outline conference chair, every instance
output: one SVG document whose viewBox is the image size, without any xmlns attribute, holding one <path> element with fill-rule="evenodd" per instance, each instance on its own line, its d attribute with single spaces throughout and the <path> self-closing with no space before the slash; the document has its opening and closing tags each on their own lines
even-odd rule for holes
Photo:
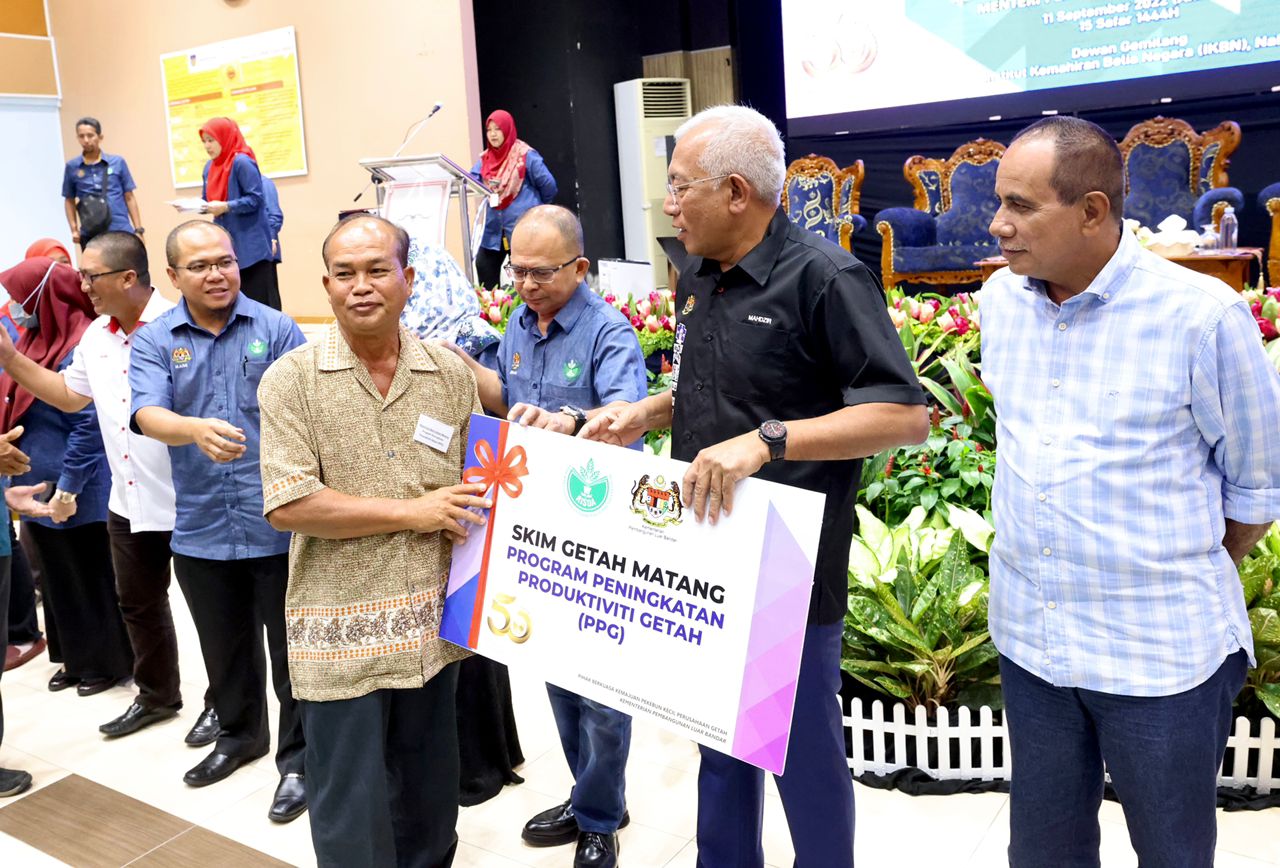
<svg viewBox="0 0 1280 868">
<path fill-rule="evenodd" d="M 1157 117 L 1134 125 L 1119 145 L 1124 162 L 1125 188 L 1124 216 L 1152 229 L 1169 215 L 1182 216 L 1195 230 L 1211 223 L 1217 228 L 1223 210 L 1230 203 L 1239 218 L 1244 202 L 1242 191 L 1228 185 L 1227 166 L 1241 139 L 1240 125 L 1229 120 L 1204 133 L 1198 133 L 1187 123 L 1178 119 Z"/>
<path fill-rule="evenodd" d="M 791 163 L 786 172 L 783 190 L 783 207 L 788 218 L 797 225 L 851 250 L 851 234 L 866 228 L 866 220 L 858 212 L 862 181 L 865 175 L 864 163 L 860 160 L 843 169 L 839 169 L 834 161 L 826 157 L 810 154 Z"/>
<path fill-rule="evenodd" d="M 1006 146 L 981 138 L 960 145 L 948 159 L 912 156 L 904 164 L 903 175 L 914 190 L 914 206 L 888 208 L 877 213 L 877 229 L 882 237 L 882 280 L 886 291 L 904 282 L 944 285 L 959 285 L 980 281 L 981 273 L 974 263 L 1000 252 L 988 229 L 999 203 L 994 190 L 996 171 Z"/>
</svg>

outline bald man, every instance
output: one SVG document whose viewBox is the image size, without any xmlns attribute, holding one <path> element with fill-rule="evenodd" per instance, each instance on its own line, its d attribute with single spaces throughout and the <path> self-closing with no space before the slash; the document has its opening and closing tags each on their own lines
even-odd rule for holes
<svg viewBox="0 0 1280 868">
<path fill-rule="evenodd" d="M 169 445 L 176 501 L 175 526 L 171 542 L 175 574 L 192 613 L 222 730 L 212 753 L 184 775 L 186 784 L 197 787 L 215 783 L 270 751 L 262 632 L 265 626 L 273 685 L 280 705 L 276 762 L 281 778 L 268 817 L 286 823 L 305 811 L 302 729 L 288 674 L 284 620 L 289 535 L 272 528 L 262 516 L 257 388 L 269 364 L 306 340 L 292 319 L 241 294 L 239 269 L 229 234 L 216 224 L 194 219 L 173 229 L 165 244 L 169 278 L 182 295 L 180 303 L 137 331 L 129 373 L 133 429 Z"/>
<path fill-rule="evenodd" d="M 497 374 L 462 355 L 476 375 L 481 401 L 488 412 L 527 424 L 572 435 L 602 407 L 613 402 L 638 402 L 647 392 L 644 362 L 637 338 L 625 317 L 588 288 L 584 280 L 590 263 L 584 254 L 581 224 L 571 210 L 545 204 L 529 210 L 516 225 L 511 238 L 511 269 L 524 304 L 513 316 L 499 347 L 499 369 Z M 617 830 L 629 822 L 625 804 L 625 771 L 631 732 L 631 716 L 551 684 L 547 686 L 563 747 L 575 784 L 568 800 L 529 819 L 521 835 L 531 846 L 552 846 L 576 841 L 575 868 L 609 868 L 617 864 Z"/>
</svg>

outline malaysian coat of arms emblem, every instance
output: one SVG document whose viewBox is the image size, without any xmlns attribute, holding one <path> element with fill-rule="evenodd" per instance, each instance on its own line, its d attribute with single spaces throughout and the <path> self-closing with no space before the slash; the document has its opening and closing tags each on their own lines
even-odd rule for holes
<svg viewBox="0 0 1280 868">
<path fill-rule="evenodd" d="M 683 508 L 681 501 L 679 483 L 673 479 L 669 484 L 661 475 L 651 481 L 651 477 L 645 473 L 636 483 L 631 493 L 631 509 L 647 524 L 654 527 L 664 527 L 682 522 Z"/>
</svg>

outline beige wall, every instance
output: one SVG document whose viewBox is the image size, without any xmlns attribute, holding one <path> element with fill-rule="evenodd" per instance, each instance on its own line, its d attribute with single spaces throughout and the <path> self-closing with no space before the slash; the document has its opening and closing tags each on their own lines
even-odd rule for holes
<svg viewBox="0 0 1280 868">
<path fill-rule="evenodd" d="M 346 0 L 146 0 L 91 3 L 76 0 L 48 0 L 61 77 L 64 150 L 67 158 L 79 152 L 71 125 L 81 115 L 97 116 L 103 124 L 105 150 L 125 156 L 135 179 L 155 285 L 176 298 L 163 270 L 164 237 L 182 218 L 163 201 L 193 192 L 174 189 L 170 171 L 159 59 L 163 53 L 291 25 L 296 28 L 309 175 L 276 180 L 285 217 L 280 283 L 285 312 L 302 317 L 330 315 L 320 282 L 320 245 L 340 209 L 345 209 L 369 177 L 356 163 L 361 158 L 391 155 L 409 126 L 439 100 L 446 105 L 409 148 L 409 153 L 443 152 L 469 168 L 481 146 L 471 0 L 380 0 L 376 5 Z M 457 257 L 461 251 L 454 226 L 449 247 Z M 359 204 L 372 204 L 371 192 Z"/>
</svg>

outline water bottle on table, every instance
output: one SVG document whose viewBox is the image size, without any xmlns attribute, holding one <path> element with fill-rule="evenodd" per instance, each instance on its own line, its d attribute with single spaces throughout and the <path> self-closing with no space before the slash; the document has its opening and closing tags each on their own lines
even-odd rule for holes
<svg viewBox="0 0 1280 868">
<path fill-rule="evenodd" d="M 1219 249 L 1233 250 L 1237 247 L 1238 224 L 1234 209 L 1231 205 L 1227 205 L 1224 210 L 1219 225 Z"/>
</svg>

